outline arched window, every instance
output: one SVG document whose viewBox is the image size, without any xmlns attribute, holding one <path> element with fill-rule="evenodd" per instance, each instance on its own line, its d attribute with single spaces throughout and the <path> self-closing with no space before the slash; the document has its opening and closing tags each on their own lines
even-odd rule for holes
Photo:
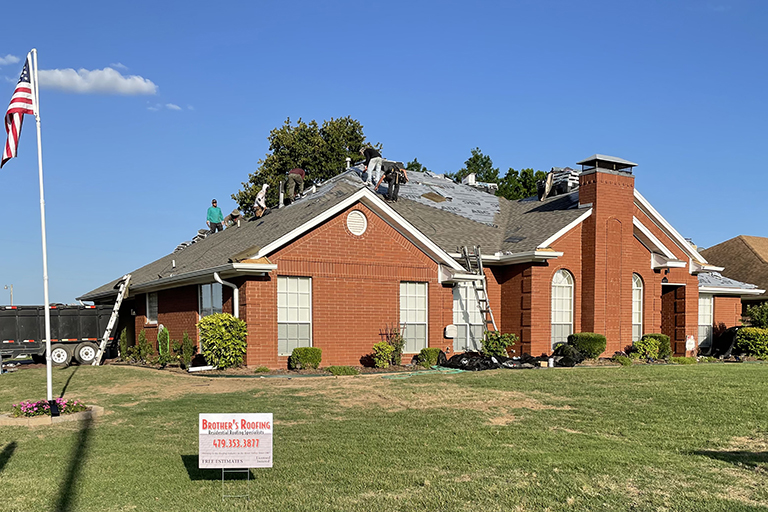
<svg viewBox="0 0 768 512">
<path fill-rule="evenodd" d="M 556 343 L 566 342 L 568 335 L 573 334 L 573 298 L 574 280 L 572 274 L 566 270 L 561 270 L 555 273 L 552 282 L 552 308 L 551 321 L 552 333 L 551 340 L 553 348 Z"/>
<path fill-rule="evenodd" d="M 632 341 L 634 342 L 640 340 L 643 334 L 643 282 L 641 276 L 635 273 L 633 274 L 632 289 Z"/>
</svg>

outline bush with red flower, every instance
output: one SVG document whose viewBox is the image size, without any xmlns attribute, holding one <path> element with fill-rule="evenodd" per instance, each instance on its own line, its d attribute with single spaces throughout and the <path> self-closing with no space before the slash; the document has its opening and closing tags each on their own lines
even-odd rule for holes
<svg viewBox="0 0 768 512">
<path fill-rule="evenodd" d="M 23 401 L 12 405 L 12 411 L 11 415 L 14 417 L 29 417 L 46 415 L 51 416 L 50 405 L 47 400 L 41 400 L 36 402 L 30 401 Z M 72 399 L 56 398 L 55 401 L 58 407 L 60 414 L 70 414 L 87 410 L 87 406 L 80 400 Z"/>
</svg>

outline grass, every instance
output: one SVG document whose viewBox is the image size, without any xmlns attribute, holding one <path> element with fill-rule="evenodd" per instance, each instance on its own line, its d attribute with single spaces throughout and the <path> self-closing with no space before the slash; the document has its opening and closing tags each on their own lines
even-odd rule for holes
<svg viewBox="0 0 768 512">
<path fill-rule="evenodd" d="M 375 376 L 341 378 L 265 379 L 217 379 L 118 366 L 54 369 L 54 393 L 105 407 L 108 413 L 93 423 L 69 423 L 43 427 L 0 427 L 0 484 L 3 510 L 113 511 L 132 510 L 336 510 L 341 511 L 410 510 L 706 510 L 751 511 L 768 510 L 768 364 L 720 365 L 643 365 L 631 367 L 521 371 L 508 370 L 388 379 Z M 249 503 L 236 499 L 221 500 L 221 472 L 197 470 L 197 416 L 199 412 L 273 412 L 275 420 L 274 469 L 253 469 Z M 7 412 L 15 401 L 41 398 L 45 392 L 45 370 L 24 370 L 0 377 L 0 411 Z"/>
</svg>

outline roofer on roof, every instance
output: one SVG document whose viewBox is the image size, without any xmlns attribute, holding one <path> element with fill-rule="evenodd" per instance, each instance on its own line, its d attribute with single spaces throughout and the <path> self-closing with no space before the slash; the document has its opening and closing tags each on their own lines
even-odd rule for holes
<svg viewBox="0 0 768 512">
<path fill-rule="evenodd" d="M 287 179 L 287 196 L 285 202 L 286 204 L 290 204 L 295 198 L 295 190 L 297 184 L 299 188 L 299 195 L 303 194 L 304 187 L 305 171 L 299 168 L 295 168 L 289 171 Z"/>
<path fill-rule="evenodd" d="M 208 208 L 207 213 L 207 224 L 212 234 L 218 231 L 223 231 L 224 228 L 222 223 L 224 218 L 223 214 L 220 208 L 218 208 L 216 199 L 212 199 L 212 206 Z"/>
<path fill-rule="evenodd" d="M 267 184 L 263 184 L 262 189 L 258 193 L 255 202 L 254 206 L 256 213 L 256 217 L 260 217 L 264 214 L 267 209 L 266 202 L 266 192 L 269 185 Z"/>
<path fill-rule="evenodd" d="M 382 167 L 382 158 L 380 153 L 376 149 L 369 145 L 360 149 L 360 153 L 365 157 L 365 171 L 367 171 L 367 178 L 366 185 L 374 185 L 379 179 Z M 369 171 L 369 166 L 372 169 Z"/>
</svg>

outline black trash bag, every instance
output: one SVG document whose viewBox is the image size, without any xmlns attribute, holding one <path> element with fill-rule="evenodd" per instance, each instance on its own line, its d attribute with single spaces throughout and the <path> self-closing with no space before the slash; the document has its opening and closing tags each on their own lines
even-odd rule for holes
<svg viewBox="0 0 768 512">
<path fill-rule="evenodd" d="M 737 326 L 726 329 L 718 336 L 713 339 L 709 354 L 703 353 L 703 355 L 710 355 L 714 357 L 727 358 L 731 356 L 735 346 L 737 333 L 742 328 L 741 326 Z M 736 352 L 738 355 L 738 350 Z"/>
<path fill-rule="evenodd" d="M 565 367 L 573 367 L 582 362 L 585 358 L 575 347 L 566 344 L 562 344 L 557 346 L 552 355 L 555 361 L 556 366 Z"/>
<path fill-rule="evenodd" d="M 445 353 L 441 350 L 438 355 L 437 361 L 437 365 L 445 367 L 447 362 L 447 357 Z"/>
<path fill-rule="evenodd" d="M 479 371 L 491 369 L 496 369 L 501 367 L 500 363 L 497 358 L 483 356 L 482 354 L 471 352 L 465 352 L 467 353 L 454 355 L 446 363 L 445 367 L 460 369 L 470 371 Z"/>
</svg>

